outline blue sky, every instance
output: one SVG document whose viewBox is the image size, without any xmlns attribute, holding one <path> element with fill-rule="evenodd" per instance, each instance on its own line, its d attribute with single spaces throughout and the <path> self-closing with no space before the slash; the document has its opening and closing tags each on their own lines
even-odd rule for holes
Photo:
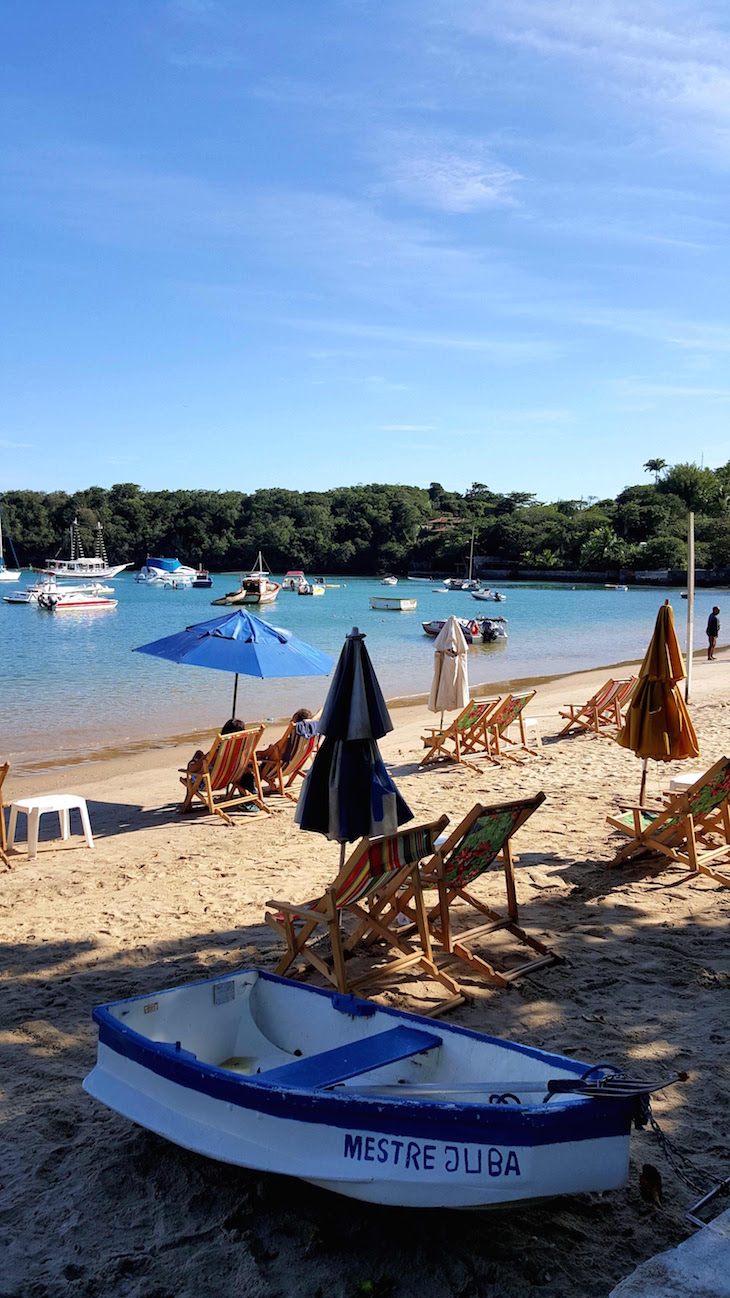
<svg viewBox="0 0 730 1298">
<path fill-rule="evenodd" d="M 530 490 L 541 499 L 611 494 L 642 477 L 646 458 L 730 460 L 728 168 L 730 164 L 730 15 L 726 5 L 645 0 L 502 0 L 154 0 L 31 0 L 4 7 L 0 23 L 4 136 L 0 206 L 5 307 L 0 392 L 0 486 L 51 489 L 134 480 L 146 487 L 321 488 L 360 481 L 431 482 L 461 490 L 477 479 L 499 490 Z"/>
</svg>

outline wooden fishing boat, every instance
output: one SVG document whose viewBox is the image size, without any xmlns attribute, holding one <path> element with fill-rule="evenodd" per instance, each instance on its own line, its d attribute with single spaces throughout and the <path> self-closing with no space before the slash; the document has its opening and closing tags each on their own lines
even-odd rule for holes
<svg viewBox="0 0 730 1298">
<path fill-rule="evenodd" d="M 282 587 L 271 579 L 270 571 L 265 564 L 261 552 L 258 552 L 256 563 L 249 574 L 241 578 L 241 584 L 238 591 L 229 592 L 210 602 L 215 606 L 258 605 L 268 604 L 274 601 Z"/>
<path fill-rule="evenodd" d="M 413 612 L 417 607 L 417 600 L 410 598 L 403 598 L 387 596 L 369 596 L 369 608 L 376 610 L 383 610 Z"/>
<path fill-rule="evenodd" d="M 82 1084 L 87 1092 L 121 1115 L 185 1148 L 231 1164 L 294 1176 L 353 1198 L 384 1204 L 420 1207 L 479 1207 L 555 1195 L 620 1188 L 627 1180 L 631 1121 L 656 1085 L 611 1076 L 606 1064 L 592 1068 L 571 1059 L 281 978 L 249 968 L 226 977 L 107 1004 L 93 1010 L 99 1033 L 97 1064 Z"/>
</svg>

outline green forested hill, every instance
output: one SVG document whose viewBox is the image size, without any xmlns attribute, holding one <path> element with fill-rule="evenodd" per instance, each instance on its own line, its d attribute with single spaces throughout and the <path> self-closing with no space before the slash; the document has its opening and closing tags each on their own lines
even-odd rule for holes
<svg viewBox="0 0 730 1298">
<path fill-rule="evenodd" d="M 69 496 L 63 492 L 7 491 L 0 503 L 21 564 L 40 563 L 64 546 L 67 528 L 75 516 L 90 542 L 98 518 L 104 527 L 110 559 L 142 564 L 147 554 L 177 555 L 183 562 L 202 563 L 212 569 L 247 568 L 260 548 L 274 571 L 295 567 L 361 574 L 391 569 L 402 572 L 413 566 L 450 570 L 463 561 L 474 527 L 476 552 L 502 564 L 531 569 L 615 570 L 625 568 L 682 567 L 686 561 L 687 507 L 696 509 L 697 567 L 730 567 L 730 465 L 713 470 L 678 464 L 653 481 L 627 487 L 614 499 L 560 500 L 546 504 L 523 492 L 499 493 L 478 482 L 463 494 L 446 491 L 436 482 L 427 490 L 403 485 L 369 484 L 309 493 L 270 488 L 253 492 L 196 490 L 146 491 L 129 482 L 106 489 L 93 486 Z"/>
</svg>

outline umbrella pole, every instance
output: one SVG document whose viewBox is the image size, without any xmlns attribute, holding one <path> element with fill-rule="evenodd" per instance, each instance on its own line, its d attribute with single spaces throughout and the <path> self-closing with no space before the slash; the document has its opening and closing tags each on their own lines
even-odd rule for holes
<svg viewBox="0 0 730 1298">
<path fill-rule="evenodd" d="M 340 846 L 340 862 L 339 866 L 340 872 L 344 865 L 345 860 L 346 848 L 346 843 L 343 841 L 341 841 Z"/>
<path fill-rule="evenodd" d="M 639 802 L 639 805 L 643 807 L 647 780 L 647 770 L 648 760 L 644 757 L 642 765 L 642 773 Z"/>
<path fill-rule="evenodd" d="M 695 561 L 694 528 L 694 513 L 689 511 L 688 518 L 687 596 L 687 654 L 685 692 L 685 701 L 689 702 L 691 690 L 693 655 L 694 607 L 695 591 Z"/>
<path fill-rule="evenodd" d="M 238 687 L 238 673 L 236 673 L 234 680 L 234 687 L 232 709 L 232 718 L 235 718 L 236 712 L 237 691 Z"/>
</svg>

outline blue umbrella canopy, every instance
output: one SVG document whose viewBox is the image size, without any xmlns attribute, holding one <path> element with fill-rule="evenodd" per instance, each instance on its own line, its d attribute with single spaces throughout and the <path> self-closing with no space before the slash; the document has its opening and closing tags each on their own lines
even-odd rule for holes
<svg viewBox="0 0 730 1298">
<path fill-rule="evenodd" d="M 263 678 L 328 675 L 334 663 L 333 658 L 296 638 L 288 631 L 272 626 L 242 609 L 187 628 L 175 634 L 138 647 L 134 651 L 181 663 Z"/>
<path fill-rule="evenodd" d="M 365 836 L 370 838 L 394 833 L 400 824 L 412 819 L 412 813 L 398 791 L 384 764 L 376 740 L 394 728 L 361 634 L 355 627 L 346 639 L 319 723 L 319 732 L 325 735 L 300 794 L 295 819 L 303 830 L 320 833 L 343 844 Z"/>
</svg>

